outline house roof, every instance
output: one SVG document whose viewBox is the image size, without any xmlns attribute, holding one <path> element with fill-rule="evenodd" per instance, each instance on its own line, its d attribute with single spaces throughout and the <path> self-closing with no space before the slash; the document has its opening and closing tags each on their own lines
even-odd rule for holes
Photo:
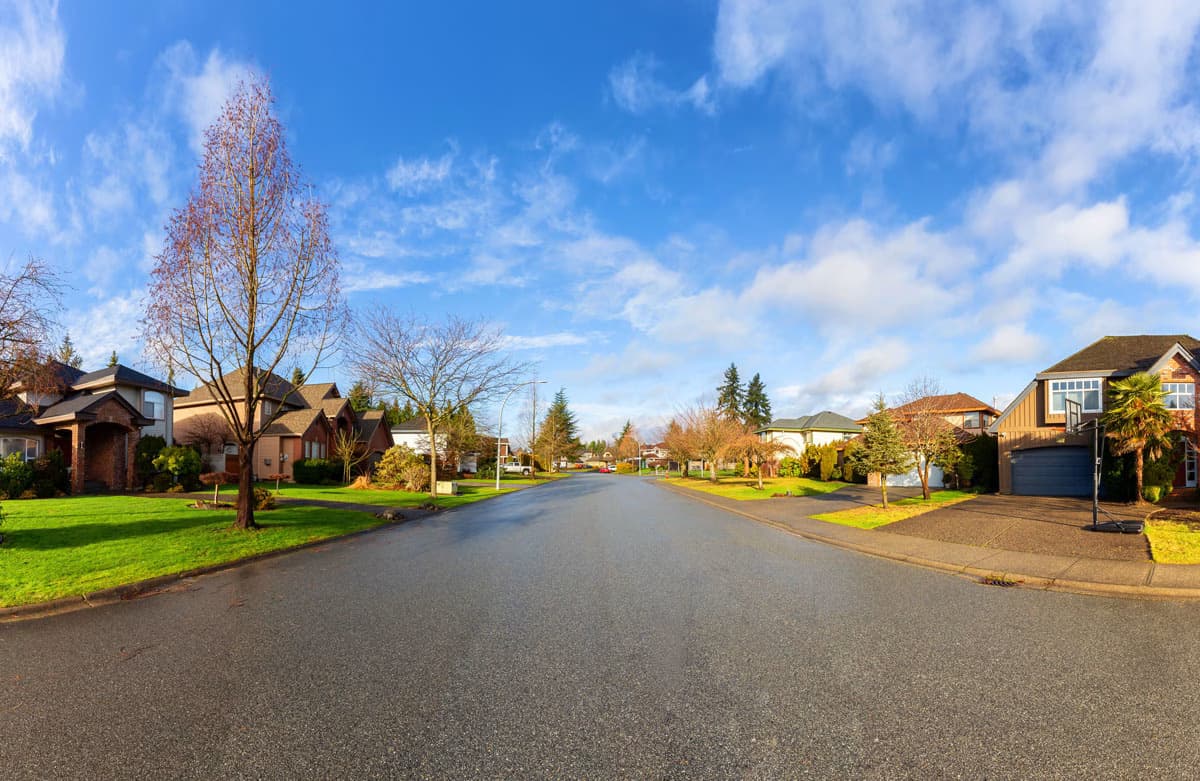
<svg viewBox="0 0 1200 781">
<path fill-rule="evenodd" d="M 944 414 L 977 411 L 986 411 L 998 415 L 1000 411 L 988 404 L 968 394 L 958 392 L 951 394 L 945 394 L 926 397 L 913 402 L 892 408 L 891 412 L 903 415 L 918 409 L 922 411 L 927 411 Z"/>
<path fill-rule="evenodd" d="M 856 433 L 861 432 L 862 428 L 859 424 L 845 416 L 827 410 L 815 414 L 796 418 L 790 418 L 778 419 L 765 426 L 761 427 L 758 432 L 777 430 L 797 431 L 816 430 L 833 431 L 849 433 Z"/>
<path fill-rule="evenodd" d="M 369 442 L 385 419 L 384 411 L 372 409 L 365 411 L 357 416 L 358 422 L 358 439 L 363 442 Z"/>
<path fill-rule="evenodd" d="M 295 390 L 304 400 L 308 406 L 313 407 L 320 406 L 323 401 L 330 399 L 340 399 L 340 395 L 335 383 L 318 383 L 316 384 L 309 384 L 296 387 Z"/>
<path fill-rule="evenodd" d="M 348 399 L 338 397 L 333 398 L 325 398 L 321 399 L 315 403 L 309 403 L 311 407 L 322 409 L 329 418 L 334 418 L 339 414 L 341 410 L 349 404 Z"/>
<path fill-rule="evenodd" d="M 1148 370 L 1162 357 L 1177 344 L 1193 354 L 1200 352 L 1200 341 L 1186 334 L 1171 335 L 1149 335 L 1105 336 L 1045 370 L 1042 375 L 1063 373 L 1092 372 L 1109 376 L 1127 375 Z"/>
<path fill-rule="evenodd" d="M 294 386 L 283 378 L 273 373 L 259 370 L 260 380 L 264 388 L 264 397 L 273 400 L 293 404 L 298 407 L 306 407 L 307 403 L 302 394 L 297 392 Z M 187 398 L 177 403 L 177 408 L 215 402 L 217 398 L 209 384 L 205 383 L 193 390 Z M 239 368 L 223 375 L 221 380 L 229 390 L 234 399 L 244 398 L 241 390 L 244 386 L 245 368 Z"/>
<path fill-rule="evenodd" d="M 405 421 L 391 427 L 392 431 L 426 433 L 427 429 L 425 418 L 422 416 L 418 416 Z"/>
<path fill-rule="evenodd" d="M 71 388 L 78 390 L 95 387 L 119 384 L 149 389 L 179 397 L 188 395 L 188 391 L 173 386 L 123 365 L 118 365 L 87 373 L 82 373 L 71 382 Z"/>
<path fill-rule="evenodd" d="M 281 415 L 263 431 L 263 436 L 302 436 L 312 425 L 316 419 L 323 416 L 323 412 L 319 409 L 308 408 L 286 412 Z"/>
<path fill-rule="evenodd" d="M 96 417 L 93 409 L 112 399 L 128 410 L 135 425 L 142 426 L 151 425 L 154 421 L 146 417 L 115 390 L 95 395 L 81 394 L 59 402 L 42 411 L 35 419 L 37 424 L 58 423 L 81 419 L 86 420 Z"/>
<path fill-rule="evenodd" d="M 34 422 L 34 412 L 27 407 L 14 400 L 2 400 L 0 404 L 0 430 L 23 430 L 36 431 L 38 427 Z"/>
</svg>

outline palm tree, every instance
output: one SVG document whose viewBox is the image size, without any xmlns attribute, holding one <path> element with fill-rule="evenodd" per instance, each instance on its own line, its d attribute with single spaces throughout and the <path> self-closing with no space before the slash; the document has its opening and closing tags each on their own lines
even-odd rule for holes
<svg viewBox="0 0 1200 781">
<path fill-rule="evenodd" d="M 1106 429 L 1106 436 L 1112 440 L 1114 454 L 1135 453 L 1136 501 L 1142 502 L 1144 457 L 1157 458 L 1170 442 L 1170 433 L 1176 426 L 1171 413 L 1164 402 L 1165 394 L 1158 376 L 1145 373 L 1138 373 L 1120 380 L 1115 380 L 1110 384 L 1108 406 L 1101 419 Z"/>
</svg>

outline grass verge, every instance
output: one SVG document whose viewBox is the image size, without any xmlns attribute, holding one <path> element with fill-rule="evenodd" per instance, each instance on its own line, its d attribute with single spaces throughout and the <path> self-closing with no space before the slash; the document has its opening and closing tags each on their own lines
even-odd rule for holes
<svg viewBox="0 0 1200 781">
<path fill-rule="evenodd" d="M 382 521 L 364 512 L 316 507 L 285 506 L 255 515 L 262 529 L 246 532 L 232 530 L 233 512 L 187 509 L 190 500 L 121 496 L 55 498 L 4 502 L 3 542 L 0 546 L 0 606 L 6 607 L 77 595 L 206 566 L 215 565 L 381 525 Z"/>
<path fill-rule="evenodd" d="M 480 483 L 465 484 L 460 480 L 459 494 L 454 496 L 439 496 L 435 499 L 424 493 L 417 493 L 399 490 L 381 489 L 358 490 L 343 486 L 331 486 L 282 484 L 277 495 L 282 499 L 305 499 L 395 508 L 418 507 L 430 502 L 443 509 L 461 506 L 499 495 L 493 487 Z M 502 481 L 502 490 L 498 493 L 507 493 L 506 489 L 524 488 L 533 481 Z M 274 483 L 261 483 L 260 486 L 274 491 Z M 235 489 L 229 492 L 231 497 L 237 494 Z"/>
<path fill-rule="evenodd" d="M 933 491 L 929 500 L 925 500 L 919 497 L 902 499 L 890 502 L 888 509 L 884 510 L 881 505 L 866 506 L 812 516 L 814 519 L 864 529 L 872 529 L 912 517 L 936 509 L 976 498 L 976 494 L 953 490 Z"/>
<path fill-rule="evenodd" d="M 1155 562 L 1167 564 L 1200 564 L 1200 522 L 1181 520 L 1147 519 L 1144 530 L 1150 544 L 1152 558 Z"/>
<path fill-rule="evenodd" d="M 793 496 L 807 496 L 830 493 L 850 484 L 834 481 L 824 482 L 807 478 L 782 478 L 764 479 L 762 490 L 757 489 L 757 480 L 744 478 L 726 479 L 714 483 L 706 479 L 691 477 L 663 479 L 664 484 L 678 486 L 736 500 L 759 500 L 771 498 L 773 494 L 783 494 L 790 490 Z"/>
</svg>

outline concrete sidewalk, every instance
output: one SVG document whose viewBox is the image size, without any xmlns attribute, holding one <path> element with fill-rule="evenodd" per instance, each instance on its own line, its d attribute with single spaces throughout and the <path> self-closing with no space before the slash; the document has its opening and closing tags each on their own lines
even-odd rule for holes
<svg viewBox="0 0 1200 781">
<path fill-rule="evenodd" d="M 1200 565 L 1166 565 L 1153 562 L 1093 558 L 1077 555 L 1055 555 L 985 547 L 887 532 L 881 529 L 865 530 L 811 519 L 809 515 L 877 503 L 877 491 L 852 487 L 819 497 L 806 497 L 786 500 L 738 501 L 675 486 L 659 485 L 678 494 L 808 539 L 880 557 L 977 578 L 1017 582 L 1020 586 L 1074 592 L 1149 598 L 1200 599 Z"/>
</svg>

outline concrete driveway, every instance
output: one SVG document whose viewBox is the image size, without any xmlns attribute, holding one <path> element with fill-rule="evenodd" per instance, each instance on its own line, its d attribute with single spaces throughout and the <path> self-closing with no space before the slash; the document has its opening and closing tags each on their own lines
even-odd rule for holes
<svg viewBox="0 0 1200 781">
<path fill-rule="evenodd" d="M 1144 536 L 1094 532 L 1087 530 L 1092 521 L 1091 499 L 1064 497 L 1036 497 L 985 495 L 969 501 L 885 526 L 887 532 L 990 548 L 1046 554 L 1132 561 L 1150 561 L 1148 542 Z M 1125 504 L 1100 503 L 1111 518 L 1101 514 L 1101 520 L 1139 520 L 1145 514 Z"/>
</svg>

